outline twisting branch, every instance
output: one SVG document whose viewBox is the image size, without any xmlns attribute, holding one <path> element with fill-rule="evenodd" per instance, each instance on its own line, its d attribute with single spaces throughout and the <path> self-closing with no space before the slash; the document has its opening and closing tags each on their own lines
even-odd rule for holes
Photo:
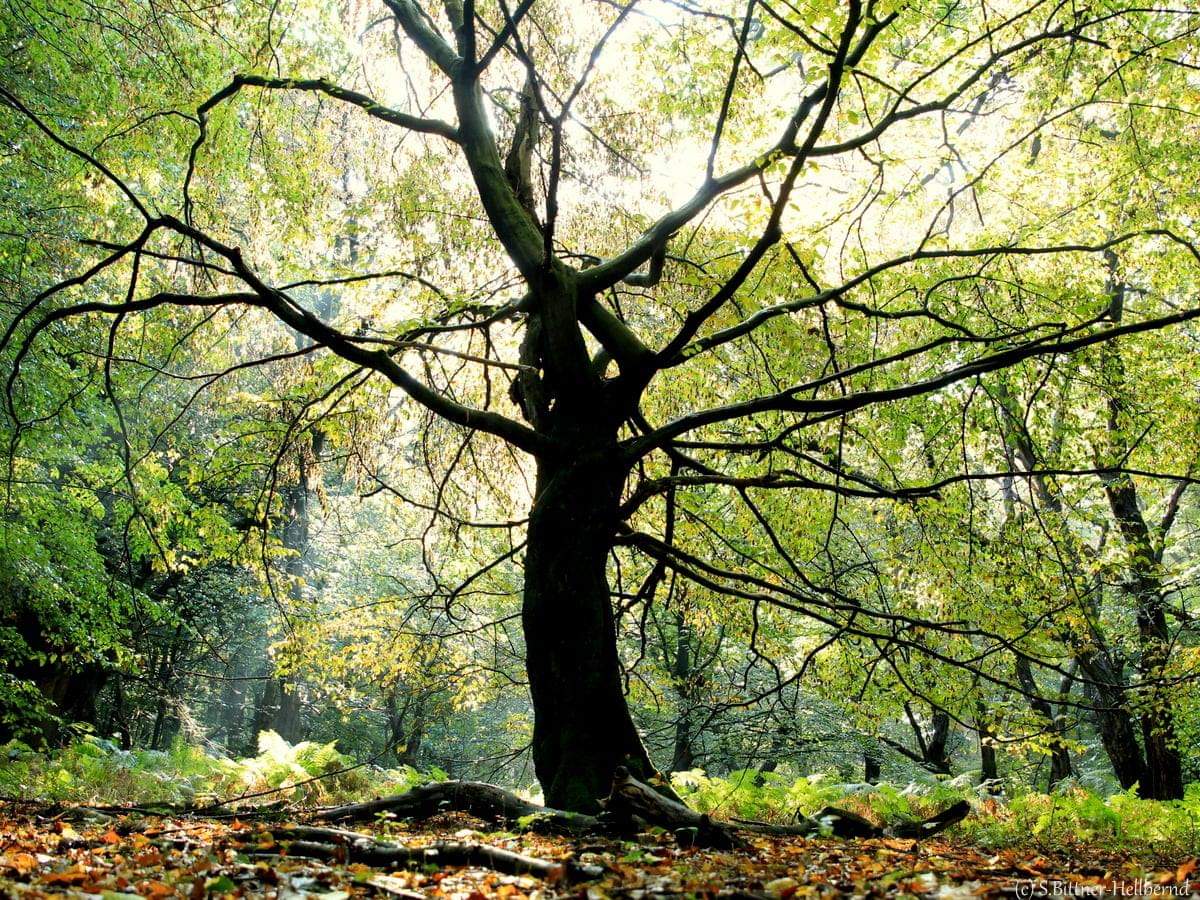
<svg viewBox="0 0 1200 900">
<path fill-rule="evenodd" d="M 243 87 L 256 87 L 272 90 L 315 92 L 358 107 L 374 118 L 417 132 L 437 135 L 457 144 L 459 139 L 456 127 L 444 121 L 416 116 L 396 110 L 379 103 L 369 96 L 337 85 L 324 78 L 309 79 L 279 78 L 248 74 L 234 76 L 231 83 L 199 107 L 201 115 L 209 113 L 215 106 L 234 95 Z"/>
</svg>

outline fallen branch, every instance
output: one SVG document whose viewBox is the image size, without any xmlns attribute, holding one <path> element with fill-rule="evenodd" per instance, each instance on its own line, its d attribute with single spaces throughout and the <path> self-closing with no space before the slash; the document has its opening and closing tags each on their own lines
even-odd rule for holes
<svg viewBox="0 0 1200 900">
<path fill-rule="evenodd" d="M 733 820 L 740 829 L 771 836 L 813 836 L 824 833 L 843 838 L 866 838 L 889 837 L 918 839 L 931 836 L 960 821 L 970 812 L 970 804 L 965 799 L 929 819 L 920 822 L 902 823 L 882 829 L 856 813 L 834 807 L 826 807 L 814 816 L 798 816 L 797 824 L 785 825 L 736 818 Z"/>
</svg>

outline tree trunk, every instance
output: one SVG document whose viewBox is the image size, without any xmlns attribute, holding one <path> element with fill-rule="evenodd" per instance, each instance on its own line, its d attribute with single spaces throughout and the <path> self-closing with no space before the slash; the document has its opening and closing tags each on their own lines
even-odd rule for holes
<svg viewBox="0 0 1200 900">
<path fill-rule="evenodd" d="M 625 473 L 611 464 L 615 446 L 606 455 L 603 443 L 585 441 L 579 455 L 539 460 L 536 497 L 529 520 L 522 616 L 526 646 L 526 663 L 534 711 L 532 755 L 547 806 L 583 813 L 599 812 L 599 800 L 608 794 L 614 770 L 622 764 L 641 780 L 657 775 L 630 717 L 622 687 L 606 566 L 617 523 L 617 508 Z"/>
<path fill-rule="evenodd" d="M 864 773 L 864 782 L 870 784 L 875 784 L 879 782 L 881 775 L 881 757 L 877 750 L 869 749 L 863 751 Z"/>
<path fill-rule="evenodd" d="M 770 745 L 764 759 L 758 766 L 753 782 L 756 787 L 761 787 L 766 784 L 766 775 L 777 771 L 786 748 L 791 729 L 786 723 L 781 723 L 776 727 L 772 729 Z"/>
<path fill-rule="evenodd" d="M 1124 708 L 1120 705 L 1096 709 L 1096 723 L 1102 743 L 1109 758 L 1118 781 L 1125 790 L 1136 784 L 1145 783 L 1145 768 L 1142 754 L 1137 742 L 1132 718 Z M 1102 698 L 1100 704 L 1107 704 Z"/>
<path fill-rule="evenodd" d="M 12 616 L 5 624 L 11 626 L 33 653 L 14 662 L 0 656 L 0 678 L 7 675 L 19 681 L 30 681 L 47 701 L 50 713 L 62 719 L 61 723 L 44 716 L 35 727 L 31 711 L 23 707 L 9 709 L 0 704 L 0 744 L 16 736 L 18 723 L 25 724 L 23 738 L 36 744 L 55 744 L 70 736 L 60 725 L 82 722 L 95 725 L 97 721 L 97 697 L 110 674 L 107 668 L 94 663 L 77 663 L 64 647 L 53 642 L 43 631 L 43 623 L 34 611 L 24 605 L 20 597 L 10 598 L 16 607 Z"/>
<path fill-rule="evenodd" d="M 1163 607 L 1163 586 L 1160 566 L 1162 549 L 1155 546 L 1140 506 L 1135 484 L 1127 474 L 1107 479 L 1105 487 L 1110 507 L 1134 556 L 1124 586 L 1134 603 L 1141 654 L 1137 666 L 1144 682 L 1151 683 L 1164 675 L 1169 659 L 1171 638 Z M 1147 799 L 1183 799 L 1182 758 L 1177 746 L 1172 700 L 1159 685 L 1154 685 L 1143 699 L 1140 711 L 1140 725 L 1145 751 L 1145 775 L 1139 786 L 1139 795 Z M 1110 429 L 1116 430 L 1117 407 L 1114 401 L 1110 407 Z"/>
<path fill-rule="evenodd" d="M 1164 675 L 1170 655 L 1171 638 L 1163 608 L 1164 589 L 1161 566 L 1170 519 L 1163 520 L 1161 541 L 1155 538 L 1143 512 L 1136 485 L 1130 475 L 1124 473 L 1104 477 L 1105 492 L 1114 518 L 1131 556 L 1124 587 L 1134 603 L 1141 653 L 1137 666 L 1144 682 L 1152 685 L 1140 708 L 1141 728 L 1145 750 L 1145 779 L 1139 784 L 1139 795 L 1147 799 L 1183 799 L 1182 758 L 1177 746 L 1172 698 L 1153 682 Z M 1124 460 L 1131 451 L 1122 416 L 1127 379 L 1120 347 L 1115 340 L 1104 347 L 1103 357 L 1109 390 L 1106 452 L 1111 461 Z M 1105 252 L 1110 274 L 1110 316 L 1115 325 L 1122 321 L 1127 286 L 1118 276 L 1118 257 L 1113 249 Z"/>
<path fill-rule="evenodd" d="M 995 725 L 990 719 L 985 705 L 981 702 L 977 705 L 976 728 L 978 735 L 981 764 L 981 783 L 988 783 L 995 782 L 998 778 L 998 764 L 995 740 L 996 734 Z"/>
<path fill-rule="evenodd" d="M 177 646 L 182 634 L 183 624 L 178 623 L 164 651 L 158 669 L 158 679 L 157 686 L 158 694 L 156 711 L 150 743 L 150 749 L 155 750 L 161 749 L 166 733 L 168 706 L 173 694 L 173 672 Z"/>
<path fill-rule="evenodd" d="M 280 684 L 279 680 L 270 676 L 269 669 L 266 674 L 262 689 L 258 696 L 252 723 L 250 741 L 254 742 L 253 747 L 248 746 L 248 750 L 251 756 L 256 751 L 258 735 L 265 731 L 271 730 L 279 700 Z"/>
<path fill-rule="evenodd" d="M 951 768 L 947 753 L 947 745 L 950 732 L 950 718 L 948 713 L 942 710 L 935 710 L 932 719 L 932 730 L 928 739 L 926 756 L 927 766 L 931 771 L 942 774 L 949 774 Z"/>
<path fill-rule="evenodd" d="M 220 737 L 227 754 L 234 756 L 241 750 L 244 740 L 242 733 L 245 706 L 243 697 L 244 683 L 238 680 L 240 669 L 236 664 L 226 667 L 226 680 L 222 688 L 221 696 Z"/>
<path fill-rule="evenodd" d="M 919 754 L 905 753 L 911 758 L 920 763 L 922 767 L 936 774 L 950 774 L 951 767 L 947 754 L 947 746 L 950 733 L 950 717 L 946 711 L 934 707 L 928 732 L 915 716 L 910 704 L 906 702 L 904 708 L 919 748 Z"/>
<path fill-rule="evenodd" d="M 132 745 L 131 734 L 124 690 L 124 679 L 121 673 L 117 672 L 113 682 L 112 699 L 106 732 L 111 735 L 120 735 L 120 746 L 122 750 L 130 750 Z"/>
<path fill-rule="evenodd" d="M 397 765 L 408 765 L 416 768 L 426 729 L 425 696 L 415 697 L 407 696 L 401 705 L 398 694 L 407 687 L 397 682 L 385 698 L 388 720 L 388 735 L 386 751 L 390 751 Z"/>
<path fill-rule="evenodd" d="M 1046 723 L 1046 727 L 1050 732 L 1051 765 L 1048 785 L 1051 789 L 1059 782 L 1072 776 L 1073 770 L 1068 748 L 1062 739 L 1062 725 L 1059 717 L 1055 716 L 1052 706 L 1040 693 L 1028 658 L 1019 655 L 1016 660 L 1016 671 L 1019 684 L 1026 695 L 1031 707 Z M 1070 686 L 1068 682 L 1065 691 L 1060 690 L 1060 698 L 1064 700 Z"/>
<path fill-rule="evenodd" d="M 324 432 L 315 429 L 308 446 L 300 445 L 296 448 L 297 479 L 282 491 L 284 523 L 280 542 L 290 553 L 285 562 L 284 569 L 289 581 L 288 593 L 292 601 L 298 604 L 303 600 L 303 582 L 309 577 L 310 525 L 311 504 L 317 487 L 318 477 L 317 467 L 324 444 Z M 278 691 L 271 695 L 270 718 L 264 720 L 263 728 L 268 728 L 290 743 L 299 743 L 306 735 L 301 713 L 300 681 L 294 673 L 278 675 Z"/>
<path fill-rule="evenodd" d="M 1144 683 L 1163 677 L 1169 658 L 1170 635 L 1163 610 L 1163 588 L 1147 526 L 1141 513 L 1133 483 L 1128 476 L 1121 476 L 1105 485 L 1111 508 L 1136 555 L 1125 588 L 1134 601 L 1141 653 L 1137 666 Z M 1172 700 L 1160 686 L 1154 685 L 1143 699 L 1139 717 L 1145 755 L 1145 770 L 1139 785 L 1139 796 L 1148 799 L 1183 799 L 1182 759 L 1177 746 Z M 1128 722 L 1129 732 L 1133 731 L 1132 722 Z"/>
<path fill-rule="evenodd" d="M 1145 761 L 1137 741 L 1133 717 L 1128 708 L 1124 692 L 1120 688 L 1125 676 L 1108 656 L 1091 647 L 1077 652 L 1076 658 L 1080 668 L 1089 680 L 1085 688 L 1092 703 L 1091 712 L 1103 747 L 1110 760 L 1116 778 L 1123 789 L 1128 789 L 1135 784 L 1146 784 Z"/>
<path fill-rule="evenodd" d="M 673 665 L 672 678 L 680 704 L 679 716 L 676 720 L 673 753 L 670 770 L 674 772 L 692 770 L 695 766 L 695 755 L 693 747 L 692 694 L 690 681 L 692 676 L 691 665 L 691 631 L 682 614 L 677 613 L 675 619 L 677 645 Z"/>
<path fill-rule="evenodd" d="M 279 701 L 274 713 L 272 728 L 278 735 L 290 744 L 299 743 L 303 738 L 300 716 L 300 697 L 298 691 L 298 685 L 294 678 L 279 678 Z"/>
</svg>

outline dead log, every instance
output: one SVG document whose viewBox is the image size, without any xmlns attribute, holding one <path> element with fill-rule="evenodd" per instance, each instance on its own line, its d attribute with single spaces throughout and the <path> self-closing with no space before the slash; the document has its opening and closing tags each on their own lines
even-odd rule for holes
<svg viewBox="0 0 1200 900">
<path fill-rule="evenodd" d="M 480 867 L 511 875 L 531 875 L 552 881 L 565 880 L 572 882 L 600 878 L 605 871 L 602 866 L 582 864 L 572 859 L 560 862 L 541 859 L 484 844 L 457 842 L 439 842 L 424 847 L 412 848 L 376 840 L 369 835 L 337 829 L 311 826 L 294 826 L 270 831 L 288 856 L 357 863 L 384 868 L 409 868 L 423 865 Z"/>
<path fill-rule="evenodd" d="M 596 817 L 548 808 L 532 803 L 494 785 L 479 782 L 449 781 L 421 785 L 403 794 L 322 810 L 316 818 L 331 822 L 352 822 L 371 821 L 381 814 L 390 814 L 400 818 L 424 819 L 446 811 L 464 812 L 493 823 L 518 824 L 533 831 L 572 835 L 598 830 L 602 825 Z"/>
</svg>

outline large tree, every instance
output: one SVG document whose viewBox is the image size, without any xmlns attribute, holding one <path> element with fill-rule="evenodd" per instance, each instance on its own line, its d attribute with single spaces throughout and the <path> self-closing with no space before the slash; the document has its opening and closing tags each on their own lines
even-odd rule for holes
<svg viewBox="0 0 1200 900">
<path fill-rule="evenodd" d="M 855 536 L 836 527 L 839 502 L 908 500 L 937 493 L 931 424 L 953 422 L 991 372 L 1035 365 L 1200 317 L 1181 274 L 1199 261 L 1186 215 L 1161 201 L 1187 184 L 1189 161 L 1176 150 L 1194 131 L 1195 13 L 1116 3 L 695 2 L 385 1 L 378 11 L 251 10 L 233 22 L 182 6 L 126 2 L 119 22 L 99 7 L 72 13 L 47 2 L 11 29 L 14 79 L 0 87 L 12 139 L 35 148 L 44 192 L 87 190 L 106 198 L 103 214 L 79 217 L 90 247 L 14 311 L 3 343 L 13 349 L 8 409 L 20 423 L 38 414 L 38 399 L 21 390 L 20 366 L 41 338 L 78 347 L 80 317 L 105 317 L 107 366 L 130 364 L 148 327 L 178 336 L 153 362 L 164 368 L 189 341 L 219 342 L 270 317 L 286 326 L 290 349 L 239 344 L 226 372 L 300 355 L 328 354 L 302 403 L 322 409 L 377 375 L 458 435 L 446 467 L 508 468 L 498 494 L 529 503 L 523 538 L 522 624 L 534 715 L 533 760 L 549 806 L 592 811 L 619 764 L 648 779 L 655 771 L 626 705 L 615 618 L 654 597 L 669 573 L 747 605 L 756 654 L 760 607 L 800 614 L 888 659 L 896 648 L 970 666 L 981 641 L 1023 653 L 1019 644 L 987 629 L 940 623 L 949 640 L 967 637 L 962 660 L 922 634 L 940 624 L 866 600 L 833 552 Z M 701 527 L 703 508 L 760 532 L 775 560 Z M 1138 278 L 1118 317 L 1112 314 L 1105 252 L 1117 249 Z M 795 520 L 796 491 L 832 499 L 828 519 Z M 103 84 L 61 96 L 53 87 L 73 65 Z M 315 287 L 357 300 L 321 305 Z M 31 61 L 64 54 L 45 75 Z M 1091 470 L 1121 474 L 1120 461 Z M 891 428 L 885 450 L 872 437 Z"/>
</svg>

